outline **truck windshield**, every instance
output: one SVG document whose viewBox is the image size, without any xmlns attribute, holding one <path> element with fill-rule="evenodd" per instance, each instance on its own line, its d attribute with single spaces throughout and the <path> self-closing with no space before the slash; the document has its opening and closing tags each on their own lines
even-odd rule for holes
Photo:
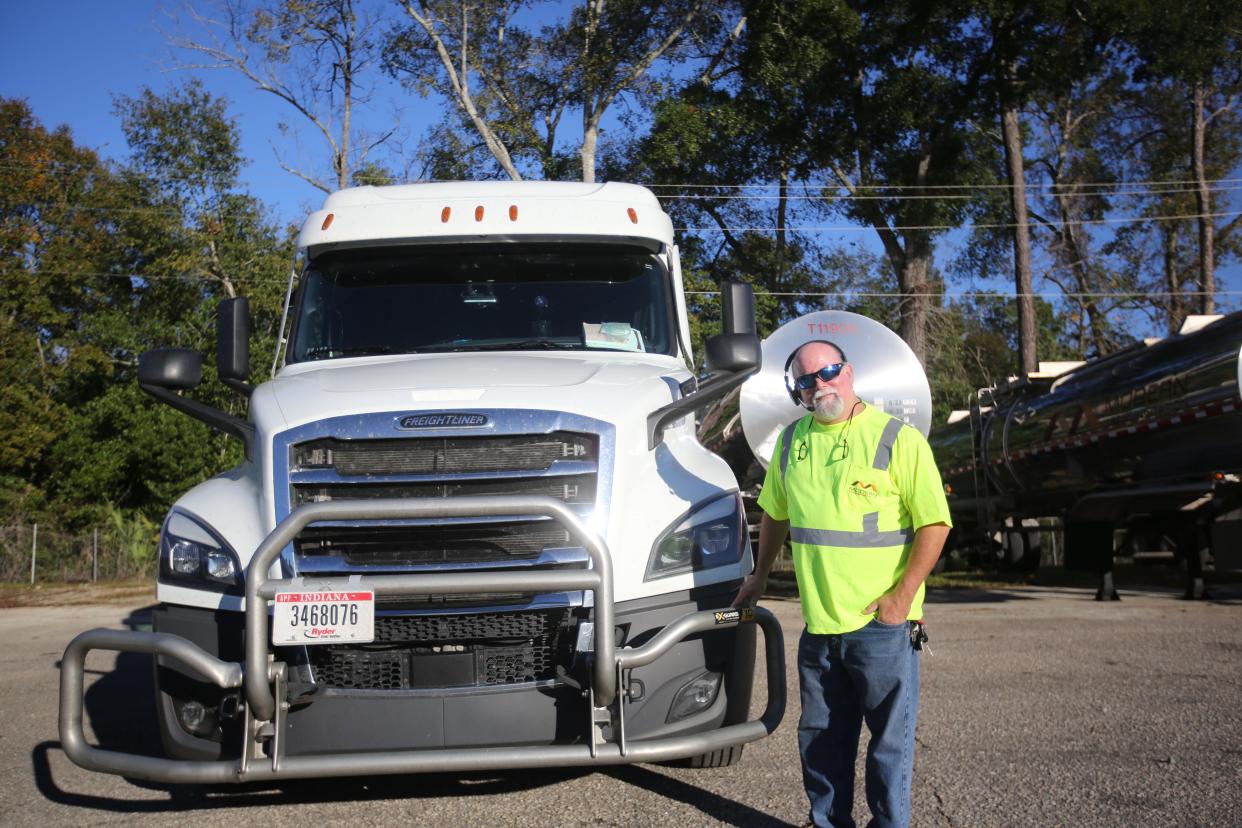
<svg viewBox="0 0 1242 828">
<path fill-rule="evenodd" d="M 558 243 L 375 248 L 329 252 L 312 260 L 303 277 L 290 362 L 364 355 L 445 351 L 542 349 L 617 350 L 673 354 L 671 293 L 663 264 L 656 255 L 631 247 Z"/>
</svg>

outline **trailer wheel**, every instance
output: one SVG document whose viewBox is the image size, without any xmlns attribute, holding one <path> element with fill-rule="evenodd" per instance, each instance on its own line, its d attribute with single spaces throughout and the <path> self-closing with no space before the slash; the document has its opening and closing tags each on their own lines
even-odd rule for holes
<svg viewBox="0 0 1242 828">
<path fill-rule="evenodd" d="M 736 745 L 696 756 L 683 761 L 683 766 L 693 768 L 711 768 L 728 767 L 736 764 L 741 761 L 744 745 Z"/>
</svg>

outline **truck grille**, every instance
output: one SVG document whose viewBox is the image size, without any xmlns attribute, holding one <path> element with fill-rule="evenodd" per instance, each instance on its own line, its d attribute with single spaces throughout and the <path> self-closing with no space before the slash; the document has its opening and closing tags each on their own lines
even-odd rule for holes
<svg viewBox="0 0 1242 828">
<path fill-rule="evenodd" d="M 594 474 L 518 479 L 496 479 L 390 484 L 369 484 L 343 483 L 330 485 L 294 484 L 293 491 L 294 507 L 310 502 L 323 502 L 344 499 L 419 497 L 441 497 L 512 494 L 544 495 L 573 504 L 590 503 L 594 501 Z"/>
<path fill-rule="evenodd" d="M 546 435 L 521 435 L 490 437 L 464 437 L 389 439 L 357 441 L 322 439 L 299 444 L 293 448 L 292 470 L 333 469 L 340 476 L 404 474 L 423 474 L 501 471 L 545 471 L 555 462 L 565 460 L 594 460 L 598 457 L 596 440 L 593 436 L 566 432 L 554 432 Z"/>
<path fill-rule="evenodd" d="M 457 524 L 426 526 L 358 527 L 345 532 L 339 527 L 322 528 L 311 527 L 303 531 L 295 542 L 295 548 L 300 556 L 340 556 L 348 564 L 357 566 L 376 565 L 441 564 L 459 562 L 484 562 L 523 561 L 535 558 L 545 548 L 565 547 L 570 544 L 569 533 L 554 521 L 533 521 L 483 524 Z"/>
<path fill-rule="evenodd" d="M 289 500 L 291 509 L 307 503 L 373 498 L 439 498 L 498 495 L 534 495 L 550 497 L 575 507 L 592 507 L 598 495 L 600 439 L 596 434 L 557 430 L 540 434 L 433 436 L 351 440 L 325 436 L 289 446 Z M 309 572 L 326 573 L 388 567 L 396 570 L 438 565 L 503 564 L 508 561 L 527 565 L 545 550 L 575 545 L 558 522 L 540 519 L 520 519 L 509 520 L 485 519 L 437 523 L 378 524 L 359 521 L 308 527 L 294 542 L 294 553 Z"/>
<path fill-rule="evenodd" d="M 555 675 L 556 656 L 572 620 L 568 609 L 448 615 L 400 616 L 377 616 L 374 643 L 366 645 L 331 645 L 307 648 L 317 684 L 330 689 L 401 690 L 430 687 L 479 686 L 502 685 L 552 679 Z"/>
</svg>

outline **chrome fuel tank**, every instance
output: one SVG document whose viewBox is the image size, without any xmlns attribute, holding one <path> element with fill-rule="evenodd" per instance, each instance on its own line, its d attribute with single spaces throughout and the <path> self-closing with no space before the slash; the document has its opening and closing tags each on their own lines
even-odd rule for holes
<svg viewBox="0 0 1242 828">
<path fill-rule="evenodd" d="M 971 501 L 985 481 L 989 495 L 1005 498 L 1019 514 L 1048 514 L 1050 509 L 1066 508 L 1088 491 L 1145 487 L 1242 471 L 1242 401 L 1239 397 L 1242 345 L 1242 313 L 1231 314 L 1193 333 L 1172 336 L 1149 344 L 1141 342 L 1108 357 L 1087 363 L 1049 383 L 1026 383 L 991 395 L 984 393 L 973 416 L 933 430 L 930 438 L 945 479 L 958 502 Z"/>
</svg>

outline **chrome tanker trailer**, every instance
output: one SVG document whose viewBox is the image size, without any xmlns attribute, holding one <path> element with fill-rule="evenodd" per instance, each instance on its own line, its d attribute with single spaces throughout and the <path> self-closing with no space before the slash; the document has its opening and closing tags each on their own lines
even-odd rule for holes
<svg viewBox="0 0 1242 828">
<path fill-rule="evenodd" d="M 1064 530 L 1066 566 L 1108 574 L 1119 542 L 1150 548 L 1168 543 L 1188 562 L 1190 596 L 1202 596 L 1201 552 L 1210 549 L 1219 569 L 1237 567 L 1242 538 L 1242 401 L 1239 397 L 1242 343 L 1242 312 L 1214 319 L 1200 328 L 1163 339 L 1140 341 L 1110 356 L 1077 365 L 1056 376 L 1038 374 L 977 392 L 968 411 L 958 412 L 954 422 L 932 429 L 930 437 L 953 510 L 958 548 L 989 543 L 999 535 L 1017 536 L 1025 519 L 1054 518 L 1046 524 Z M 1111 583 L 1103 580 L 1101 594 L 1113 594 Z M 1037 556 L 1027 556 L 1026 563 L 1037 564 Z"/>
</svg>

